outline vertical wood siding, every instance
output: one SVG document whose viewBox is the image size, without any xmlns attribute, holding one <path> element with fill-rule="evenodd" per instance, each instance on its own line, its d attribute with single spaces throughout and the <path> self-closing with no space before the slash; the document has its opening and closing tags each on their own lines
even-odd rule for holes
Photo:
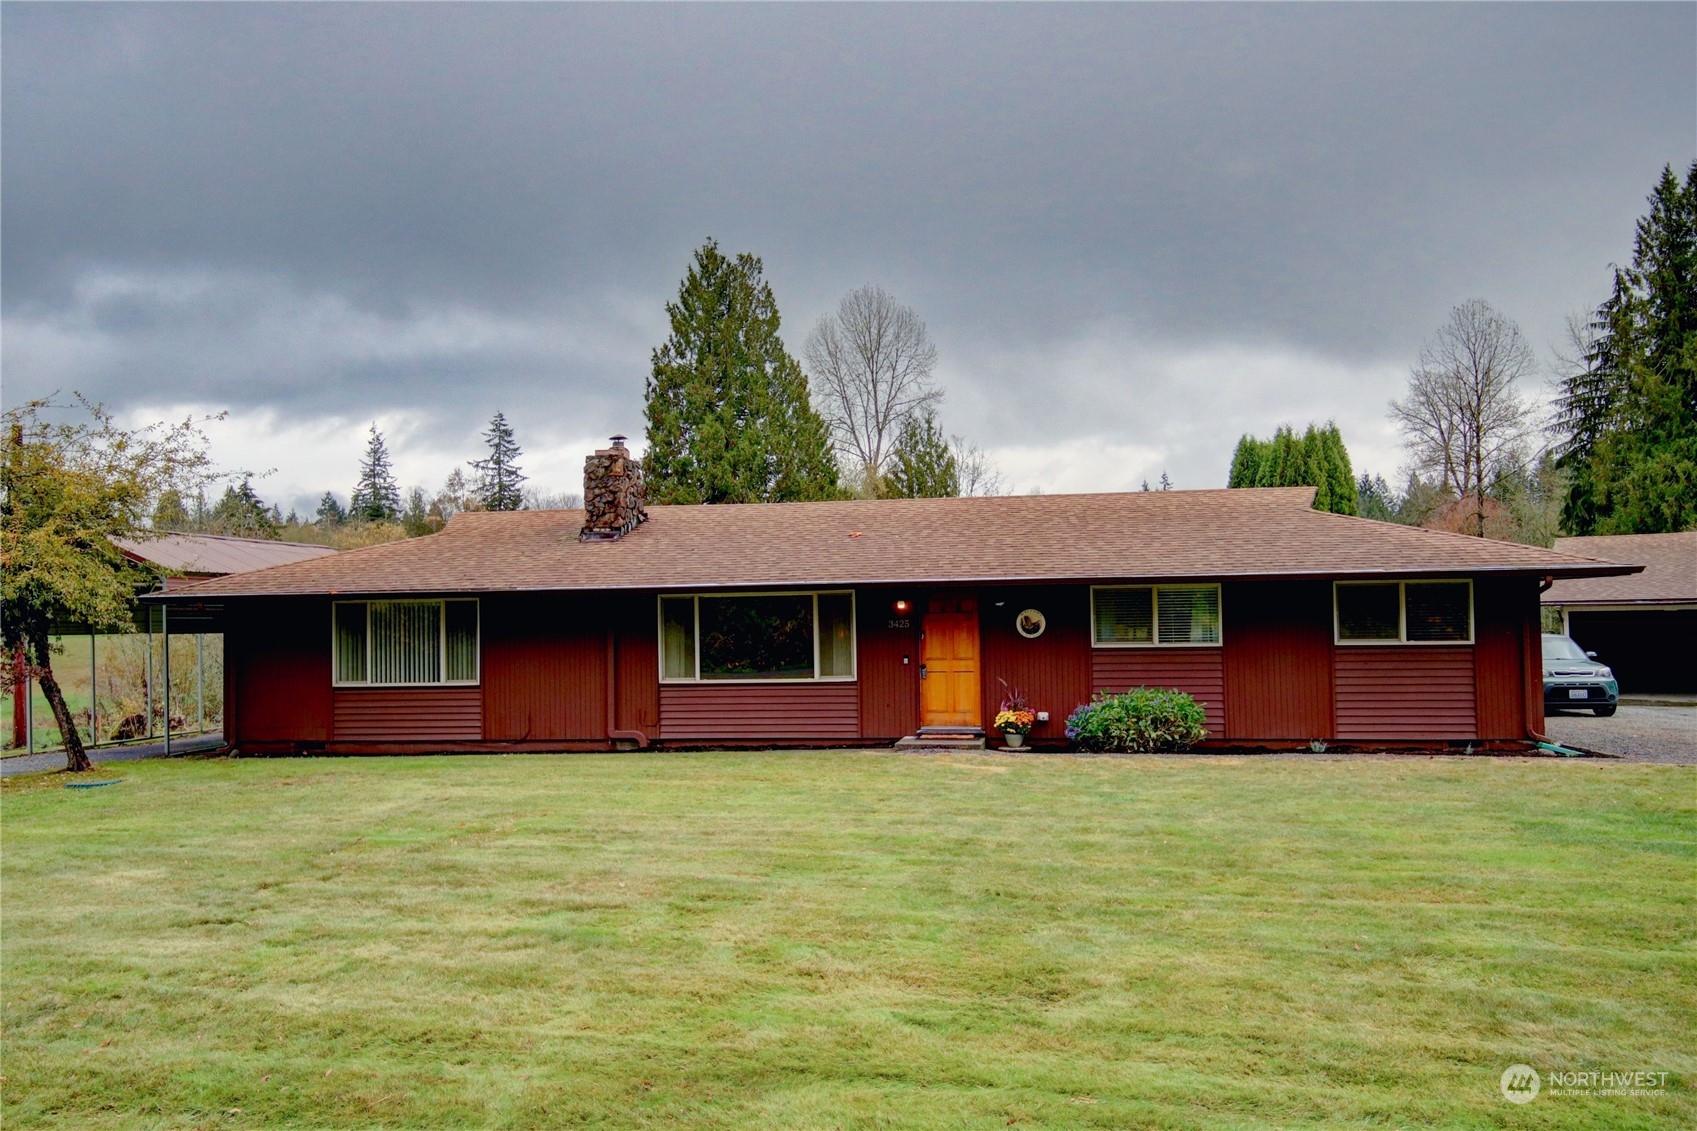
<svg viewBox="0 0 1697 1131">
<path fill-rule="evenodd" d="M 482 738 L 482 694 L 478 686 L 452 687 L 334 689 L 334 740 L 338 742 L 388 742 L 475 741 Z"/>
<path fill-rule="evenodd" d="M 855 682 L 799 683 L 787 684 L 659 684 L 659 737 L 668 740 L 802 741 L 855 741 L 859 736 L 859 689 Z"/>
<path fill-rule="evenodd" d="M 1147 649 L 1094 649 L 1092 653 L 1092 687 L 1097 690 L 1123 692 L 1135 687 L 1171 688 L 1190 694 L 1203 705 L 1209 738 L 1223 738 L 1226 733 L 1226 717 L 1223 656 L 1220 648 L 1151 648 Z"/>
<path fill-rule="evenodd" d="M 978 591 L 982 656 L 984 725 L 989 732 L 1005 692 L 1000 681 L 1024 691 L 1034 710 L 1050 712 L 1050 721 L 1036 724 L 1030 735 L 1031 741 L 1064 740 L 1065 720 L 1074 708 L 1089 700 L 1092 689 L 1088 586 L 1077 585 L 984 588 Z M 1033 640 L 1020 635 L 1015 625 L 1018 614 L 1029 607 L 1043 613 L 1047 624 L 1043 634 Z"/>
<path fill-rule="evenodd" d="M 1478 737 L 1489 739 L 1523 739 L 1526 735 L 1526 626 L 1529 620 L 1535 623 L 1539 613 L 1536 580 L 1529 578 L 1479 578 L 1475 583 L 1475 639 L 1476 709 Z M 1541 714 L 1541 665 L 1538 708 Z"/>
<path fill-rule="evenodd" d="M 1337 730 L 1339 738 L 1354 739 L 1421 740 L 1466 739 L 1478 737 L 1473 647 L 1467 646 L 1340 646 L 1335 649 L 1335 683 L 1337 690 Z"/>
<path fill-rule="evenodd" d="M 1324 581 L 1227 582 L 1222 591 L 1222 632 L 1225 703 L 1225 737 L 1239 741 L 1285 741 L 1335 737 L 1331 585 Z"/>
<path fill-rule="evenodd" d="M 226 663 L 233 695 L 226 708 L 225 739 L 233 744 L 244 742 L 288 742 L 321 743 L 329 740 L 332 728 L 330 602 L 324 598 L 283 598 L 230 602 L 226 630 Z"/>
<path fill-rule="evenodd" d="M 606 738 L 606 650 L 605 603 L 577 594 L 496 595 L 482 600 L 482 693 L 484 738 L 505 741 L 580 740 Z"/>
<path fill-rule="evenodd" d="M 917 589 L 864 589 L 856 592 L 859 705 L 862 735 L 873 739 L 893 739 L 915 733 L 918 726 L 920 631 L 924 593 Z M 904 618 L 897 615 L 891 606 L 897 599 L 907 599 L 913 606 Z M 891 626 L 891 620 L 908 620 L 907 627 Z"/>
<path fill-rule="evenodd" d="M 660 723 L 656 596 L 652 592 L 609 597 L 608 610 L 616 627 L 616 729 L 638 730 L 651 737 L 655 736 Z"/>
</svg>

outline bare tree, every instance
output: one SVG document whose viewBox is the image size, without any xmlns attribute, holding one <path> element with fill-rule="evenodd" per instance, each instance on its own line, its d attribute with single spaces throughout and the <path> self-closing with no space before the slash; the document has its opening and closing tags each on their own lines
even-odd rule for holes
<svg viewBox="0 0 1697 1131">
<path fill-rule="evenodd" d="M 978 445 L 967 440 L 960 435 L 951 436 L 951 451 L 955 459 L 959 484 L 959 493 L 963 496 L 995 496 L 1003 493 L 1003 477 L 1000 469 Z"/>
<path fill-rule="evenodd" d="M 879 287 L 868 283 L 844 296 L 835 315 L 822 317 L 805 342 L 804 353 L 817 407 L 831 427 L 840 456 L 859 479 L 864 493 L 874 493 L 885 471 L 885 464 L 902 423 L 909 415 L 941 399 L 942 393 L 930 380 L 938 354 L 916 312 Z"/>
<path fill-rule="evenodd" d="M 1423 347 L 1404 399 L 1390 402 L 1390 416 L 1402 433 L 1416 470 L 1437 479 L 1473 507 L 1468 532 L 1483 537 L 1486 524 L 1486 489 L 1506 468 L 1525 462 L 1527 443 L 1537 428 L 1533 410 L 1516 385 L 1535 370 L 1534 356 L 1516 324 L 1479 299 L 1472 299 L 1453 309 L 1448 320 Z"/>
</svg>

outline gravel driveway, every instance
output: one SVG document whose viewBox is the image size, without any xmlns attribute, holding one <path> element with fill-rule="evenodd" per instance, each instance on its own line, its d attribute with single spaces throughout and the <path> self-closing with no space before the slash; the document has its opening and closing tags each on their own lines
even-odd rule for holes
<svg viewBox="0 0 1697 1131">
<path fill-rule="evenodd" d="M 1613 718 L 1598 718 L 1589 714 L 1565 713 L 1546 716 L 1545 731 L 1553 740 L 1638 761 L 1687 764 L 1697 764 L 1697 707 L 1621 705 Z"/>
</svg>

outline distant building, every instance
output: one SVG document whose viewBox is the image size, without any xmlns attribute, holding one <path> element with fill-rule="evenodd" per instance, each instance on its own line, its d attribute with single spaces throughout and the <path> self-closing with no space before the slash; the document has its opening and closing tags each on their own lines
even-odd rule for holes
<svg viewBox="0 0 1697 1131">
<path fill-rule="evenodd" d="M 152 567 L 165 574 L 165 588 L 169 590 L 197 581 L 331 555 L 337 551 L 328 546 L 274 540 L 199 534 L 167 533 L 144 539 L 115 539 L 114 543 L 127 558 L 139 564 Z"/>
<path fill-rule="evenodd" d="M 1543 606 L 1561 611 L 1564 632 L 1612 668 L 1624 692 L 1697 692 L 1697 532 L 1562 538 L 1556 541 L 1557 551 L 1645 566 L 1643 572 L 1629 575 L 1565 578 L 1557 581 L 1542 597 Z"/>
</svg>

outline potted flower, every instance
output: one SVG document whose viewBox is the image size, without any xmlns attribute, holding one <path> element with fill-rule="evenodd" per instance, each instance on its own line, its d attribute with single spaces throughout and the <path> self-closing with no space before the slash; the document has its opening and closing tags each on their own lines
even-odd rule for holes
<svg viewBox="0 0 1697 1131">
<path fill-rule="evenodd" d="M 1010 689 L 1004 681 L 1003 685 L 1005 695 L 994 721 L 995 728 L 1002 733 L 1009 748 L 1018 748 L 1023 745 L 1025 737 L 1030 731 L 1036 720 L 1036 715 L 1023 692 L 1016 688 Z"/>
</svg>

